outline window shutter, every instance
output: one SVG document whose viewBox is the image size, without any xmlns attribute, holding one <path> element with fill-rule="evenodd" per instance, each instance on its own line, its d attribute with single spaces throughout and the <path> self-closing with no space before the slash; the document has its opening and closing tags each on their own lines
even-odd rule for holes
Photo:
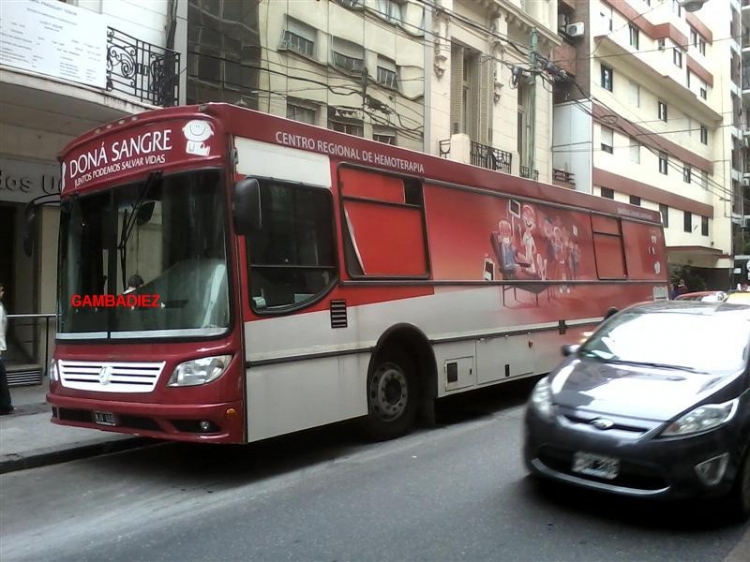
<svg viewBox="0 0 750 562">
<path fill-rule="evenodd" d="M 465 132 L 465 125 L 462 121 L 463 74 L 464 50 L 461 46 L 452 43 L 451 48 L 451 103 L 451 134 L 460 133 Z"/>
<path fill-rule="evenodd" d="M 494 74 L 495 62 L 493 58 L 489 58 L 479 64 L 480 70 L 480 89 L 479 112 L 479 142 L 488 145 L 492 145 L 492 115 L 494 87 Z"/>
</svg>

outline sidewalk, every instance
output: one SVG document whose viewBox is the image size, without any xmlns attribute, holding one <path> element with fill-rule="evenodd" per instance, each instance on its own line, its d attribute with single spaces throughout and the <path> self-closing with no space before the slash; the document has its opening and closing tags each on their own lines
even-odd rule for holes
<svg viewBox="0 0 750 562">
<path fill-rule="evenodd" d="M 142 438 L 82 428 L 58 426 L 50 422 L 51 414 L 50 406 L 46 404 L 47 378 L 42 385 L 19 387 L 10 387 L 12 399 L 15 410 L 13 414 L 0 417 L 0 474 L 40 466 L 57 463 L 140 446 L 153 441 Z"/>
</svg>

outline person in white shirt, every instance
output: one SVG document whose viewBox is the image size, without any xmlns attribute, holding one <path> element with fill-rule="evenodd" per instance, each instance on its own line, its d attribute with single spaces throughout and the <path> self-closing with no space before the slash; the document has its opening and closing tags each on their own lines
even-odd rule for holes
<svg viewBox="0 0 750 562">
<path fill-rule="evenodd" d="M 2 303 L 2 299 L 4 295 L 4 284 L 0 280 L 0 415 L 6 415 L 11 413 L 15 410 L 12 405 L 10 393 L 7 378 L 7 374 L 3 356 L 7 350 L 7 344 L 6 339 L 8 319 L 6 311 Z"/>
</svg>

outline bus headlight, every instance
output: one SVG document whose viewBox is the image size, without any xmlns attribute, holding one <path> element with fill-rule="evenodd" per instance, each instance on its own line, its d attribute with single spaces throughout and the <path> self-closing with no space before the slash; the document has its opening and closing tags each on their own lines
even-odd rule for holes
<svg viewBox="0 0 750 562">
<path fill-rule="evenodd" d="M 49 382 L 58 382 L 59 378 L 58 369 L 57 370 L 56 360 L 51 360 L 48 371 Z"/>
<path fill-rule="evenodd" d="M 198 359 L 184 362 L 177 366 L 169 379 L 168 386 L 172 387 L 191 386 L 202 385 L 217 379 L 225 372 L 231 360 L 232 355 L 223 355 Z"/>
</svg>

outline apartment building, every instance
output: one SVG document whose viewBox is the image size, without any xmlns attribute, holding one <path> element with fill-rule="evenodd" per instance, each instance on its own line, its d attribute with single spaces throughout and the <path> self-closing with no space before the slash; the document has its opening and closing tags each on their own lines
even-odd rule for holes
<svg viewBox="0 0 750 562">
<path fill-rule="evenodd" d="M 58 152 L 76 136 L 99 125 L 144 110 L 182 103 L 181 59 L 173 46 L 185 41 L 185 14 L 177 1 L 147 3 L 128 0 L 26 0 L 22 2 L 3 2 L 0 17 L 0 222 L 0 277 L 7 287 L 4 303 L 12 317 L 9 329 L 9 379 L 12 384 L 38 380 L 54 342 L 56 291 L 59 174 Z M 36 228 L 30 235 L 35 250 L 30 257 L 24 250 L 25 226 L 24 208 L 30 201 L 46 196 L 47 205 L 38 210 Z M 34 314 L 50 314 L 46 319 Z"/>
<path fill-rule="evenodd" d="M 708 0 L 700 12 L 686 13 L 680 0 L 559 0 L 560 33 L 565 42 L 555 53 L 554 60 L 566 72 L 556 84 L 553 142 L 553 166 L 576 175 L 576 189 L 661 211 L 669 254 L 667 259 L 674 270 L 687 267 L 710 287 L 726 288 L 731 281 L 732 261 L 732 214 L 740 178 L 739 162 L 741 97 L 738 67 L 740 54 L 735 27 L 739 17 L 739 3 L 735 0 Z"/>
<path fill-rule="evenodd" d="M 552 123 L 552 87 L 542 69 L 551 56 L 552 48 L 562 43 L 557 33 L 557 2 L 546 0 L 535 1 L 511 0 L 437 0 L 430 3 L 427 20 L 430 33 L 428 54 L 428 105 L 426 151 L 458 161 L 548 182 L 553 179 L 550 151 Z"/>
<path fill-rule="evenodd" d="M 400 0 L 350 0 L 247 2 L 189 0 L 188 102 L 227 101 L 296 120 L 391 144 L 419 150 L 424 148 L 425 31 L 423 27 L 424 7 L 420 2 Z"/>
</svg>

